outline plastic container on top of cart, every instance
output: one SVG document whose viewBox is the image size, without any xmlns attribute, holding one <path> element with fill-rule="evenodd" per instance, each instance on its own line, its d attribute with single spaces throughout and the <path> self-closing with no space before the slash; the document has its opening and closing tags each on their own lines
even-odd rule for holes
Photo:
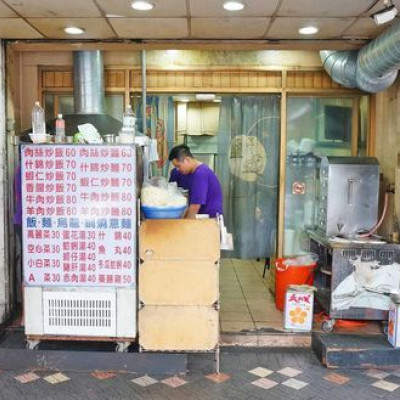
<svg viewBox="0 0 400 400">
<path fill-rule="evenodd" d="M 186 205 L 180 206 L 166 206 L 162 207 L 141 205 L 141 208 L 144 214 L 145 218 L 150 219 L 177 219 L 182 218 L 186 209 Z"/>
</svg>

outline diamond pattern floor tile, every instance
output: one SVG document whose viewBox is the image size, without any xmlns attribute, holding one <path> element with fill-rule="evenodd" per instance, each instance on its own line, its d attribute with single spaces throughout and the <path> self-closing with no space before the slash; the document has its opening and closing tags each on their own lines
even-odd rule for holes
<svg viewBox="0 0 400 400">
<path fill-rule="evenodd" d="M 347 377 L 346 376 L 335 373 L 329 373 L 323 377 L 324 379 L 337 384 L 341 385 L 346 383 L 351 379 Z"/>
<path fill-rule="evenodd" d="M 41 378 L 33 372 L 28 372 L 14 377 L 16 380 L 23 384 L 32 382 L 37 380 Z"/>
<path fill-rule="evenodd" d="M 382 380 L 390 375 L 390 373 L 376 369 L 371 369 L 367 371 L 366 370 L 365 374 L 373 378 L 380 379 Z"/>
<path fill-rule="evenodd" d="M 257 380 L 250 383 L 261 388 L 266 389 L 270 389 L 277 385 L 278 385 L 278 383 L 269 379 L 265 378 L 261 378 Z"/>
<path fill-rule="evenodd" d="M 308 385 L 308 383 L 292 378 L 291 378 L 286 381 L 282 382 L 282 384 L 286 386 L 294 389 L 299 390 L 303 388 Z"/>
<path fill-rule="evenodd" d="M 230 375 L 223 373 L 211 373 L 213 374 L 206 375 L 206 378 L 211 380 L 216 383 L 222 383 L 230 379 Z"/>
<path fill-rule="evenodd" d="M 117 375 L 115 373 L 104 371 L 95 371 L 91 373 L 92 376 L 100 380 L 104 380 L 113 378 Z"/>
<path fill-rule="evenodd" d="M 286 367 L 278 371 L 277 372 L 286 376 L 290 377 L 294 377 L 302 373 L 303 372 L 290 367 Z"/>
<path fill-rule="evenodd" d="M 372 386 L 388 391 L 392 392 L 399 388 L 400 386 L 394 383 L 382 380 L 381 380 L 372 384 Z"/>
<path fill-rule="evenodd" d="M 130 381 L 140 386 L 145 387 L 149 386 L 158 382 L 159 381 L 149 376 L 146 375 L 141 377 L 133 379 Z"/>
<path fill-rule="evenodd" d="M 54 374 L 53 374 L 43 378 L 46 381 L 51 384 L 57 384 L 65 382 L 71 379 L 65 375 L 61 373 L 56 373 Z"/>
<path fill-rule="evenodd" d="M 176 388 L 183 385 L 187 383 L 185 380 L 175 376 L 175 377 L 168 378 L 161 381 L 163 383 L 173 388 Z"/>
<path fill-rule="evenodd" d="M 248 372 L 252 374 L 263 378 L 275 372 L 268 369 L 262 367 L 258 367 L 248 371 Z"/>
</svg>

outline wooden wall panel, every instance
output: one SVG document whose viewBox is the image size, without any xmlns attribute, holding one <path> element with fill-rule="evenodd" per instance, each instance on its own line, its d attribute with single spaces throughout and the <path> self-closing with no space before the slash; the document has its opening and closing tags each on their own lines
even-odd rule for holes
<svg viewBox="0 0 400 400">
<path fill-rule="evenodd" d="M 184 78 L 183 74 L 177 73 L 176 76 L 176 87 L 183 87 L 184 85 Z"/>
<path fill-rule="evenodd" d="M 141 87 L 141 73 L 137 70 L 131 70 L 129 74 L 130 82 L 130 89 L 135 88 L 137 89 Z"/>
<path fill-rule="evenodd" d="M 147 70 L 147 91 L 192 92 L 202 90 L 222 91 L 227 90 L 231 91 L 236 89 L 241 92 L 254 90 L 259 91 L 268 88 L 280 89 L 282 84 L 282 77 L 280 71 L 167 71 Z M 135 91 L 140 90 L 141 82 L 141 70 L 130 70 L 130 89 Z"/>
<path fill-rule="evenodd" d="M 299 91 L 315 91 L 332 90 L 349 91 L 333 81 L 325 71 L 264 71 L 235 69 L 237 70 L 192 70 L 188 71 L 146 70 L 147 90 L 157 92 L 197 92 L 202 90 L 218 92 L 257 92 L 280 91 L 284 89 Z M 141 70 L 137 68 L 133 69 L 105 69 L 105 82 L 106 90 L 125 90 L 127 83 L 130 90 L 140 91 L 142 82 Z M 42 73 L 43 90 L 72 89 L 73 81 L 72 71 L 60 70 L 51 70 L 47 67 Z M 287 73 L 286 87 L 283 87 L 283 73 Z"/>
<path fill-rule="evenodd" d="M 60 89 L 60 88 L 65 89 L 72 89 L 73 85 L 73 79 L 71 71 L 42 71 L 43 90 Z"/>
<path fill-rule="evenodd" d="M 176 87 L 176 73 L 173 72 L 166 75 L 166 83 L 167 87 Z"/>
<path fill-rule="evenodd" d="M 333 81 L 328 74 L 324 71 L 288 71 L 287 76 L 287 88 L 290 89 L 343 89 L 340 85 Z"/>
<path fill-rule="evenodd" d="M 125 87 L 125 71 L 123 70 L 106 70 L 104 76 L 105 74 L 105 87 L 108 89 L 113 89 L 117 88 L 120 89 L 124 89 Z"/>
</svg>

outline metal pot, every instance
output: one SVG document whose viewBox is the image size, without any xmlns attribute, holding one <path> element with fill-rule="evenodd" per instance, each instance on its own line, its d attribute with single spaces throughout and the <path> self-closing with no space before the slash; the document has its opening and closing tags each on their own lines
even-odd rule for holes
<svg viewBox="0 0 400 400">
<path fill-rule="evenodd" d="M 107 134 L 102 136 L 105 143 L 115 143 L 116 141 L 116 136 L 113 134 Z"/>
</svg>

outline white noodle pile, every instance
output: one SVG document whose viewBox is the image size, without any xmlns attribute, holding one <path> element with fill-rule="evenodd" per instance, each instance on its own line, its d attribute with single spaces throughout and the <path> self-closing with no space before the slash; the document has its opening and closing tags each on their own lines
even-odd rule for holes
<svg viewBox="0 0 400 400">
<path fill-rule="evenodd" d="M 143 186 L 141 193 L 141 200 L 143 205 L 148 206 L 164 207 L 173 206 L 186 206 L 186 198 L 179 193 L 175 190 L 170 190 L 163 188 L 152 186 Z"/>
</svg>

